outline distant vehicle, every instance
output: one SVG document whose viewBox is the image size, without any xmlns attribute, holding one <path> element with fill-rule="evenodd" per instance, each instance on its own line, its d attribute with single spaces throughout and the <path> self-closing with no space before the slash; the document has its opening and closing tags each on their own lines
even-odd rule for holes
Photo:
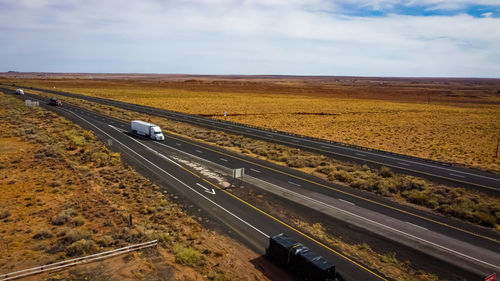
<svg viewBox="0 0 500 281">
<path fill-rule="evenodd" d="M 164 136 L 161 131 L 160 127 L 157 126 L 153 124 L 138 120 L 135 120 L 131 121 L 131 130 L 140 135 L 146 136 L 154 140 L 161 141 L 159 140 L 164 140 Z"/>
<path fill-rule="evenodd" d="M 20 95 L 24 95 L 24 91 L 22 89 L 18 89 L 17 88 L 16 93 Z"/>
<path fill-rule="evenodd" d="M 285 268 L 287 268 L 296 274 L 301 280 L 310 281 L 345 281 L 340 274 L 335 271 L 335 266 L 330 262 L 309 249 L 309 248 L 299 243 L 282 233 L 270 238 L 269 246 L 266 250 L 266 256 L 274 262 Z"/>
<path fill-rule="evenodd" d="M 62 102 L 58 99 L 53 97 L 54 98 L 50 98 L 49 104 L 55 106 L 62 106 Z"/>
</svg>

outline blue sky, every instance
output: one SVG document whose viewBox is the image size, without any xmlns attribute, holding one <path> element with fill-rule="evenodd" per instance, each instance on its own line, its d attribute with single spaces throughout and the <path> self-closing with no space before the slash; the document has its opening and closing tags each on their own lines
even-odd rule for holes
<svg viewBox="0 0 500 281">
<path fill-rule="evenodd" d="M 0 71 L 10 71 L 142 73 L 335 75 L 374 76 L 473 77 L 500 77 L 500 0 L 455 1 L 433 0 L 342 0 L 336 1 L 314 0 L 129 0 L 0 0 Z"/>
</svg>

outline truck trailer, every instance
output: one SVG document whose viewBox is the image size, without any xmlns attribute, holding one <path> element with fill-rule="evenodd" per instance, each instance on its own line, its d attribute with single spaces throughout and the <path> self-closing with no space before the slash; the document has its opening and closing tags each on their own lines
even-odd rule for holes
<svg viewBox="0 0 500 281">
<path fill-rule="evenodd" d="M 266 255 L 268 258 L 282 267 L 291 271 L 302 280 L 307 281 L 345 281 L 339 273 L 335 271 L 335 266 L 330 262 L 317 254 L 305 246 L 295 241 L 291 238 L 282 233 L 271 237 L 270 236 L 269 246 L 266 250 Z"/>
<path fill-rule="evenodd" d="M 132 121 L 131 122 L 131 130 L 136 133 L 140 135 L 146 136 L 154 140 L 161 141 L 159 140 L 164 140 L 164 136 L 161 131 L 160 127 L 150 123 L 138 120 L 134 120 Z"/>
<path fill-rule="evenodd" d="M 62 102 L 57 98 L 54 97 L 50 98 L 49 103 L 49 105 L 58 106 L 62 106 Z"/>
</svg>

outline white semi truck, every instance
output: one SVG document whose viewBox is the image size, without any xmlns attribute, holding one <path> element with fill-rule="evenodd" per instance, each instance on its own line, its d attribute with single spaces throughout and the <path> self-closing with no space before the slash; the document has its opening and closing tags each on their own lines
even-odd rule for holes
<svg viewBox="0 0 500 281">
<path fill-rule="evenodd" d="M 135 120 L 131 121 L 131 130 L 140 135 L 146 136 L 154 140 L 161 141 L 159 140 L 164 140 L 164 136 L 161 131 L 160 127 L 150 123 L 138 120 Z"/>
<path fill-rule="evenodd" d="M 18 89 L 17 88 L 16 93 L 20 95 L 24 95 L 24 91 L 22 89 Z"/>
</svg>

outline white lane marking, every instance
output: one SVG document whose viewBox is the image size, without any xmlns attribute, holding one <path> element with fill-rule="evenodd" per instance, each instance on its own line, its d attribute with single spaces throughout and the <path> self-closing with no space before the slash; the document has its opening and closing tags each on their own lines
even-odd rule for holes
<svg viewBox="0 0 500 281">
<path fill-rule="evenodd" d="M 354 154 L 360 156 L 365 157 L 366 155 L 360 153 L 356 153 Z"/>
<path fill-rule="evenodd" d="M 228 162 L 228 160 L 223 158 L 218 158 L 221 160 L 225 162 Z"/>
<path fill-rule="evenodd" d="M 356 204 L 349 201 L 342 199 L 338 199 L 338 200 L 351 205 L 355 205 Z"/>
<path fill-rule="evenodd" d="M 204 153 L 200 150 L 194 150 L 199 153 Z"/>
<path fill-rule="evenodd" d="M 104 121 L 105 119 L 104 118 L 100 118 Z"/>
<path fill-rule="evenodd" d="M 271 137 L 273 136 L 269 134 L 265 134 L 269 137 Z"/>
<path fill-rule="evenodd" d="M 408 166 L 408 167 L 412 165 L 405 163 L 401 162 L 398 162 L 396 163 L 404 166 Z"/>
<path fill-rule="evenodd" d="M 129 150 L 136 155 L 152 165 L 153 166 L 164 173 L 177 181 L 208 201 L 234 217 L 253 229 L 261 234 L 267 238 L 271 237 L 265 233 L 249 223 L 239 217 L 230 211 L 226 209 L 212 200 L 191 187 L 166 171 L 152 162 L 119 141 L 115 138 L 105 132 L 101 129 L 90 122 L 71 111 L 68 111 L 97 129 L 121 145 Z M 110 125 L 111 128 L 118 129 Z M 175 163 L 172 159 L 171 161 Z"/>
<path fill-rule="evenodd" d="M 251 168 L 250 169 L 250 170 L 258 173 L 261 173 L 261 171 Z"/>
<path fill-rule="evenodd" d="M 449 173 L 449 175 L 462 178 L 465 178 L 465 176 L 460 175 L 452 173 Z"/>
<path fill-rule="evenodd" d="M 112 124 L 114 124 L 114 122 L 112 121 L 109 122 Z"/>
<path fill-rule="evenodd" d="M 323 145 L 320 147 L 327 149 L 331 148 L 330 147 L 324 146 Z"/>
<path fill-rule="evenodd" d="M 292 140 L 293 142 L 297 143 L 301 142 L 297 140 Z"/>
<path fill-rule="evenodd" d="M 408 224 L 413 226 L 424 230 L 429 230 L 427 228 L 420 226 L 409 222 L 405 222 Z"/>
<path fill-rule="evenodd" d="M 300 184 L 289 181 L 287 182 L 289 183 L 296 186 L 302 186 Z"/>
<path fill-rule="evenodd" d="M 247 132 L 252 132 L 249 130 L 244 130 Z"/>
<path fill-rule="evenodd" d="M 428 244 L 441 249 L 458 255 L 481 263 L 494 268 L 500 271 L 500 267 L 481 260 L 462 253 L 448 248 L 435 243 L 413 235 L 394 228 L 372 220 L 350 212 L 328 204 L 323 202 L 306 196 L 301 194 L 281 187 L 273 184 L 272 183 L 268 183 L 285 192 L 289 192 L 295 196 L 303 198 L 317 203 L 344 213 L 358 218 L 377 225 L 410 237 Z"/>
<path fill-rule="evenodd" d="M 215 191 L 216 190 L 212 189 L 211 190 L 202 185 L 198 183 L 196 183 L 196 184 L 204 189 L 204 191 L 210 194 L 211 194 L 215 195 Z"/>
<path fill-rule="evenodd" d="M 176 143 L 177 146 L 183 146 L 179 143 Z"/>
</svg>

